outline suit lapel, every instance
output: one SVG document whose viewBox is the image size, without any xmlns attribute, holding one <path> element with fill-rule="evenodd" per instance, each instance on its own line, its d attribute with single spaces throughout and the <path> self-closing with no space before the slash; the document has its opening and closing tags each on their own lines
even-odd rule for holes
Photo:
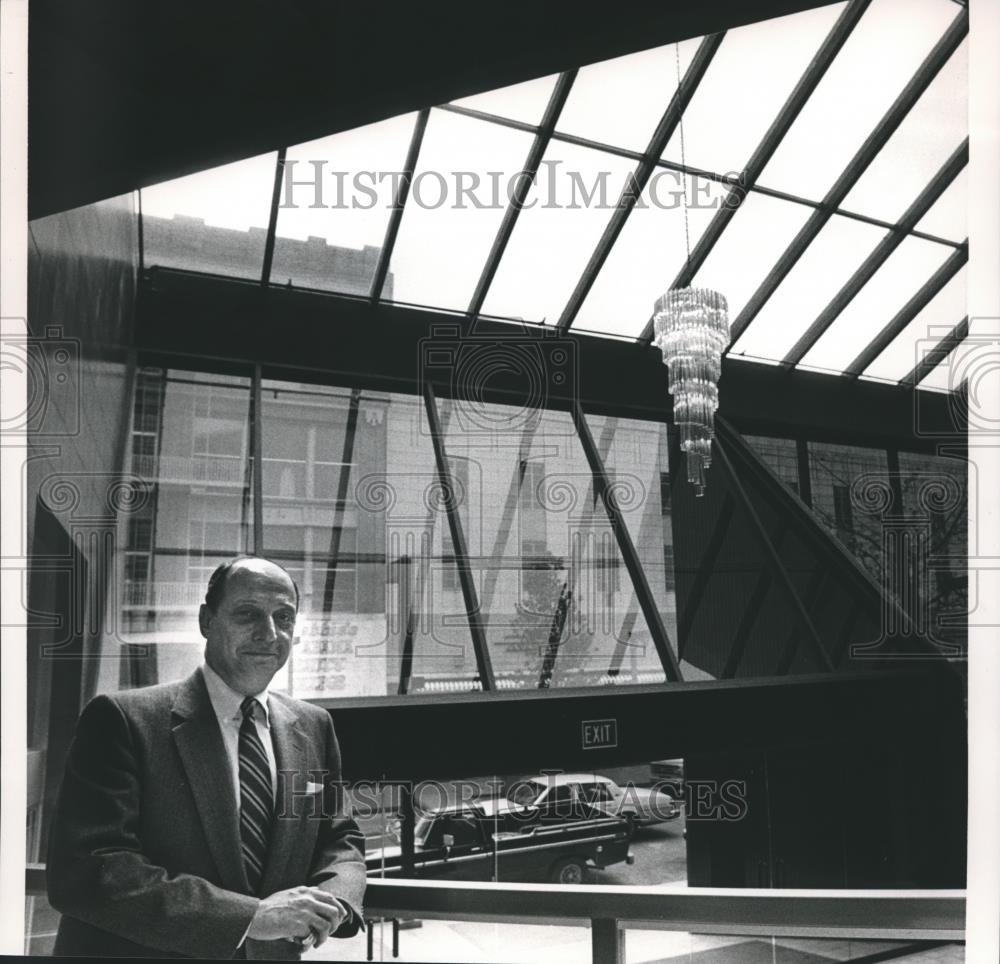
<svg viewBox="0 0 1000 964">
<path fill-rule="evenodd" d="M 242 860 L 236 799 L 230 775 L 230 766 L 217 721 L 200 671 L 196 671 L 182 686 L 172 709 L 175 721 L 172 730 L 175 742 L 189 781 L 211 854 L 218 870 L 222 884 L 228 889 L 246 893 L 249 889 Z"/>
<path fill-rule="evenodd" d="M 296 790 L 301 795 L 308 777 L 305 738 L 296 715 L 279 699 L 272 694 L 269 700 L 269 718 L 278 776 L 276 791 L 276 818 L 273 823 L 267 858 L 262 881 L 262 893 L 266 894 L 281 888 L 285 870 L 294 850 L 304 843 L 302 836 L 306 831 L 308 822 L 301 819 L 303 809 L 300 803 L 297 807 L 293 795 Z"/>
</svg>

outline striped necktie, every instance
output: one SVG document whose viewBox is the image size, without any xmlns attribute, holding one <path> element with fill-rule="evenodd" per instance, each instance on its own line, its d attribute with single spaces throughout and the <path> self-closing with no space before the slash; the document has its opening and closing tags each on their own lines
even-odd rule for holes
<svg viewBox="0 0 1000 964">
<path fill-rule="evenodd" d="M 238 748 L 240 792 L 240 829 L 243 860 L 251 892 L 256 894 L 260 886 L 266 857 L 273 810 L 273 801 L 269 762 L 254 722 L 254 713 L 260 703 L 252 697 L 247 697 L 240 706 L 243 717 L 239 735 Z"/>
</svg>

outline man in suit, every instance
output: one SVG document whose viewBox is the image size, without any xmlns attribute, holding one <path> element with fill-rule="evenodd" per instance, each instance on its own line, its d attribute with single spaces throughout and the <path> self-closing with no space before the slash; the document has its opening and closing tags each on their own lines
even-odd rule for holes
<svg viewBox="0 0 1000 964">
<path fill-rule="evenodd" d="M 54 951 L 63 955 L 298 959 L 303 945 L 355 934 L 360 927 L 365 875 L 363 835 L 345 810 L 338 745 L 328 712 L 267 689 L 290 653 L 298 602 L 298 587 L 283 568 L 262 558 L 241 557 L 219 567 L 211 578 L 198 620 L 206 643 L 204 664 L 183 682 L 99 696 L 89 703 L 79 720 L 53 822 L 48 863 L 49 902 L 63 915 Z"/>
</svg>

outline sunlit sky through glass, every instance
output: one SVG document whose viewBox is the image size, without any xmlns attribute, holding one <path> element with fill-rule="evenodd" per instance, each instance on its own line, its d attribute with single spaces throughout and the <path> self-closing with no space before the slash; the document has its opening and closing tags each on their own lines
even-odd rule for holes
<svg viewBox="0 0 1000 964">
<path fill-rule="evenodd" d="M 561 317 L 592 257 L 637 160 L 567 142 L 578 137 L 630 152 L 644 152 L 679 83 L 703 40 L 691 39 L 579 67 L 535 180 L 487 290 L 480 313 L 553 324 Z M 749 192 L 694 276 L 693 284 L 721 291 L 735 321 L 816 207 L 837 179 L 963 8 L 950 0 L 872 0 L 761 174 L 758 191 Z M 467 312 L 536 133 L 432 107 L 382 293 L 384 300 Z M 364 295 L 378 263 L 417 116 L 412 113 L 288 148 L 287 161 L 297 184 L 280 194 L 271 282 Z M 683 117 L 683 159 L 691 167 L 725 175 L 742 170 L 848 5 L 840 2 L 726 32 Z M 678 173 L 663 166 L 628 217 L 573 320 L 575 330 L 624 337 L 641 334 L 657 297 L 672 284 L 726 196 L 728 188 L 709 178 L 688 175 L 687 239 Z M 258 278 L 269 219 L 277 154 L 271 153 L 142 190 L 145 217 L 201 219 L 208 231 L 189 221 L 147 231 L 146 263 Z M 956 50 L 844 199 L 843 211 L 896 224 L 967 135 L 968 41 Z M 731 349 L 732 356 L 780 362 L 886 233 L 886 228 L 834 213 Z M 802 366 L 836 371 L 853 360 L 955 249 L 909 236 L 804 357 Z M 963 316 L 964 272 L 943 291 L 871 365 L 867 377 L 898 379 L 911 370 L 923 329 L 954 326 Z M 553 74 L 453 100 L 452 104 L 533 126 L 540 124 L 558 78 Z M 967 176 L 963 170 L 915 228 L 956 243 L 967 236 Z M 662 160 L 675 166 L 682 160 L 680 127 L 664 148 Z"/>
</svg>

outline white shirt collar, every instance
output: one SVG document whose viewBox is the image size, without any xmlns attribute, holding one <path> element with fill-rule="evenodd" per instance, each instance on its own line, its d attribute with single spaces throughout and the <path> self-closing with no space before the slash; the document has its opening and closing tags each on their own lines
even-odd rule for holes
<svg viewBox="0 0 1000 964">
<path fill-rule="evenodd" d="M 237 720 L 242 722 L 242 712 L 241 707 L 245 697 L 232 689 L 206 662 L 202 664 L 201 669 L 211 703 L 216 714 L 220 720 Z M 263 709 L 265 725 L 269 725 L 268 686 L 261 691 L 253 695 Z"/>
</svg>

